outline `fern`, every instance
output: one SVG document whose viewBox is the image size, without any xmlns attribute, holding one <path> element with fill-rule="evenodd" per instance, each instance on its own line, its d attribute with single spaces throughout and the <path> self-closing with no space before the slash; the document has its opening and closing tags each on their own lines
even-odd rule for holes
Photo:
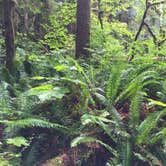
<svg viewBox="0 0 166 166">
<path fill-rule="evenodd" d="M 141 96 L 140 92 L 141 90 L 141 86 L 139 85 L 136 86 L 138 87 L 134 87 L 138 90 L 137 91 L 136 95 L 132 98 L 130 108 L 130 112 L 129 110 L 130 114 L 130 120 L 129 125 L 131 128 L 132 129 L 136 129 L 139 124 L 140 118 L 140 100 Z"/>
<path fill-rule="evenodd" d="M 138 84 L 142 85 L 143 88 L 148 86 L 149 85 L 161 85 L 158 80 L 159 80 L 158 74 L 154 69 L 153 71 L 153 66 L 148 64 L 138 65 L 138 67 L 137 68 L 133 68 L 133 66 L 126 65 L 122 63 L 120 63 L 113 66 L 112 67 L 111 73 L 108 82 L 107 80 L 106 96 L 109 100 L 114 106 L 121 103 L 126 100 L 135 95 L 137 92 L 136 88 Z"/>
<path fill-rule="evenodd" d="M 121 117 L 119 112 L 118 111 L 115 107 L 110 104 L 112 103 L 107 103 L 107 109 L 111 114 L 113 119 L 116 123 L 115 122 L 116 126 L 120 127 L 119 128 L 123 126 L 122 117 Z"/>
<path fill-rule="evenodd" d="M 14 105 L 14 100 L 16 99 L 11 98 L 8 91 L 9 86 L 10 85 L 5 82 L 2 82 L 0 85 L 0 120 L 8 119 L 12 119 L 16 111 L 16 109 Z"/>
<path fill-rule="evenodd" d="M 107 119 L 107 118 L 101 116 L 89 115 L 87 114 L 82 116 L 82 123 L 83 125 L 92 124 L 97 124 L 110 138 L 117 146 L 116 150 L 116 154 L 120 154 L 120 157 L 115 155 L 118 163 L 123 165 L 126 166 L 130 166 L 132 162 L 134 155 L 133 157 L 134 152 L 138 146 L 138 145 L 145 144 L 149 144 L 148 140 L 152 137 L 151 132 L 153 128 L 156 128 L 158 123 L 161 119 L 166 113 L 166 111 L 164 110 L 152 113 L 140 124 L 139 112 L 140 110 L 140 104 L 141 98 L 143 94 L 142 91 L 142 86 L 144 85 L 141 85 L 136 81 L 134 92 L 135 90 L 135 94 L 132 95 L 131 99 L 130 112 L 130 121 L 126 124 L 124 124 L 123 120 L 122 120 L 120 115 L 116 109 L 107 101 L 107 110 L 110 114 L 111 115 L 111 119 Z M 75 146 L 77 141 L 77 143 L 82 143 L 88 141 L 93 141 L 97 142 L 96 140 L 83 137 L 79 137 L 81 138 L 76 139 Z M 150 151 L 146 160 L 148 161 L 151 157 L 154 161 L 151 163 L 156 163 L 160 160 L 158 158 L 150 154 Z M 155 142 L 159 139 L 163 138 L 165 132 L 164 128 L 159 134 L 161 134 L 157 139 L 157 136 Z M 140 76 L 141 79 L 148 80 L 146 79 L 150 77 L 142 77 L 142 75 L 145 76 L 147 75 L 145 73 Z M 99 144 L 104 146 L 103 142 Z M 153 144 L 151 141 L 151 145 L 153 145 L 154 141 Z M 112 161 L 114 164 L 114 159 Z M 148 151 L 145 152 L 148 153 Z M 111 150 L 112 146 L 110 149 Z"/>
<path fill-rule="evenodd" d="M 108 99 L 109 99 L 112 104 L 114 103 L 114 100 L 117 95 L 121 81 L 121 75 L 124 68 L 124 65 L 122 64 L 118 64 L 114 66 L 113 67 L 111 71 L 110 77 L 107 84 L 106 95 Z"/>
<path fill-rule="evenodd" d="M 149 84 L 158 84 L 159 82 L 154 79 L 158 79 L 157 78 L 155 75 L 156 73 L 152 71 L 147 71 L 145 72 L 144 72 L 139 75 L 135 75 L 135 77 L 132 81 L 127 83 L 122 91 L 117 97 L 115 101 L 116 105 L 118 103 L 120 103 L 125 100 L 129 98 L 130 97 L 134 96 L 137 92 L 137 88 L 134 87 L 137 87 L 138 84 L 141 84 L 143 88 L 144 87 L 147 86 Z"/>
<path fill-rule="evenodd" d="M 43 120 L 39 119 L 29 118 L 30 119 L 25 119 L 10 121 L 7 120 L 1 121 L 0 122 L 6 125 L 8 127 L 4 130 L 7 132 L 8 132 L 21 128 L 33 127 L 46 128 L 50 128 L 55 129 L 59 131 L 64 133 L 69 132 L 69 129 L 68 128 L 63 126 L 59 124 L 53 123 Z"/>
<path fill-rule="evenodd" d="M 166 139 L 166 128 L 163 128 L 162 130 L 152 135 L 150 141 L 149 139 L 150 144 L 154 144 L 159 141 L 163 139 Z"/>
<path fill-rule="evenodd" d="M 165 115 L 166 115 L 166 109 L 163 109 L 165 110 L 155 112 L 150 114 L 139 126 L 138 129 L 138 135 L 136 139 L 136 143 L 139 144 L 141 144 L 148 141 L 150 131 L 154 128 L 157 127 L 157 124 L 161 118 L 162 117 Z"/>
<path fill-rule="evenodd" d="M 74 147 L 82 143 L 84 143 L 95 142 L 100 144 L 106 148 L 108 150 L 115 156 L 118 157 L 118 154 L 115 149 L 114 149 L 110 146 L 109 145 L 104 143 L 104 142 L 101 141 L 96 139 L 96 138 L 85 136 L 82 136 L 78 137 L 73 140 L 72 139 L 71 146 L 72 147 Z"/>
<path fill-rule="evenodd" d="M 121 162 L 123 166 L 131 166 L 132 162 L 132 158 L 133 148 L 132 150 L 133 147 L 131 139 L 129 137 L 125 137 L 127 138 L 124 138 L 123 142 L 120 143 L 122 144 L 120 148 L 121 151 L 119 152 L 121 155 L 121 159 L 122 161 Z"/>
<path fill-rule="evenodd" d="M 151 150 L 153 155 L 160 161 L 161 161 L 161 163 L 165 166 L 166 164 L 166 152 L 164 152 L 163 147 L 152 146 Z"/>
<path fill-rule="evenodd" d="M 97 124 L 101 122 L 109 123 L 113 123 L 115 122 L 104 117 L 92 115 L 86 114 L 82 116 L 81 119 L 83 125 L 92 124 Z"/>
</svg>

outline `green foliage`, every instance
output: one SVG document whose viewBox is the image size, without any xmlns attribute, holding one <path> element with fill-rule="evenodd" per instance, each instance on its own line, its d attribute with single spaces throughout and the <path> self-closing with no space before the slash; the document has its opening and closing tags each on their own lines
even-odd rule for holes
<svg viewBox="0 0 166 166">
<path fill-rule="evenodd" d="M 144 143 L 148 141 L 149 141 L 148 138 L 148 136 L 151 130 L 156 127 L 159 120 L 166 114 L 166 110 L 165 109 L 159 112 L 156 112 L 152 113 L 142 122 L 138 128 L 138 132 L 139 136 L 138 136 L 136 141 L 138 145 L 139 144 Z"/>
<path fill-rule="evenodd" d="M 28 118 L 30 119 L 26 118 L 28 119 L 24 119 L 12 121 L 1 121 L 1 123 L 5 123 L 3 124 L 7 125 L 6 132 L 10 132 L 12 130 L 20 128 L 34 127 L 47 128 L 59 129 L 61 131 L 67 131 L 67 128 L 58 124 L 54 123 L 51 123 L 43 120 L 37 119 L 32 119 Z"/>
<path fill-rule="evenodd" d="M 72 27 L 74 26 L 75 20 L 75 16 L 74 18 L 76 6 L 75 3 L 64 3 L 66 4 L 59 3 L 57 2 L 54 6 L 53 12 L 56 11 L 55 14 L 52 14 L 49 19 L 50 19 L 50 23 L 51 25 L 46 26 L 47 30 L 49 30 L 47 34 L 46 34 L 42 43 L 47 44 L 48 44 L 50 48 L 56 51 L 63 48 L 68 49 L 66 48 L 71 49 L 74 41 L 73 40 L 73 36 L 70 31 L 74 31 L 73 30 Z M 71 26 L 71 30 L 70 29 Z"/>
<path fill-rule="evenodd" d="M 136 159 L 137 162 L 137 157 L 134 156 L 134 153 L 142 153 L 138 150 L 144 148 L 141 146 L 145 146 L 147 153 L 151 153 L 148 146 L 153 146 L 155 143 L 155 141 L 149 141 L 154 135 L 155 128 L 158 128 L 158 130 L 161 130 L 161 135 L 163 131 L 162 127 L 158 126 L 159 122 L 162 122 L 162 118 L 165 114 L 165 110 L 156 111 L 147 115 L 147 116 L 141 123 L 140 118 L 140 108 L 141 104 L 148 94 L 147 87 L 152 84 L 156 84 L 159 85 L 159 78 L 152 67 L 142 64 L 137 68 L 133 69 L 131 66 L 126 72 L 125 66 L 121 65 L 115 65 L 112 69 L 111 75 L 109 79 L 107 84 L 105 101 L 107 114 L 105 118 L 100 114 L 96 116 L 92 114 L 82 116 L 82 124 L 86 126 L 92 124 L 96 124 L 103 129 L 105 133 L 109 136 L 110 140 L 110 145 L 112 141 L 116 144 L 115 154 L 119 154 L 119 156 L 114 155 L 111 159 L 113 163 L 121 164 L 126 166 L 130 166 Z M 117 109 L 119 104 L 125 103 L 126 102 L 130 103 L 129 110 L 123 110 L 128 112 L 129 118 L 127 117 L 122 118 L 122 116 Z M 78 137 L 72 142 L 72 146 L 76 146 L 78 144 L 88 142 L 98 142 L 93 138 L 85 137 Z M 160 104 L 162 102 L 157 102 L 159 106 L 164 106 Z M 112 150 L 111 148 L 109 153 L 114 154 Z M 161 162 L 164 161 L 159 158 L 157 159 Z M 144 68 L 147 68 L 147 71 L 144 71 Z M 106 117 L 111 117 L 110 120 Z M 162 138 L 164 140 L 164 134 Z M 162 137 L 158 137 L 159 139 Z"/>
<path fill-rule="evenodd" d="M 166 53 L 165 31 L 166 23 L 164 19 L 166 12 L 166 7 L 165 3 L 158 5 L 149 8 L 145 21 L 150 27 L 152 32 L 144 25 L 137 40 L 134 40 L 139 28 L 146 5 L 144 0 L 136 1 L 116 0 L 93 0 L 91 6 L 91 31 L 90 35 L 91 41 L 89 50 L 90 54 L 89 58 L 85 59 L 74 59 L 75 52 L 76 18 L 76 9 L 77 5 L 75 0 L 27 0 L 29 1 L 20 0 L 16 8 L 15 18 L 16 36 L 16 54 L 14 64 L 14 76 L 11 76 L 5 66 L 5 42 L 2 23 L 4 23 L 0 14 L 0 28 L 2 32 L 0 36 L 0 137 L 0 165 L 23 166 L 39 165 L 41 162 L 53 157 L 62 159 L 61 154 L 65 153 L 72 160 L 78 160 L 77 165 L 91 165 L 123 166 L 166 165 L 166 124 L 165 120 L 166 112 L 166 81 L 165 77 L 166 73 L 165 53 Z M 90 147 L 87 154 L 83 146 L 76 146 L 82 143 Z M 130 62 L 126 61 L 131 56 L 135 58 Z M 73 149 L 77 151 L 72 156 Z M 102 162 L 97 162 L 101 156 Z M 148 3 L 154 3 L 159 1 L 152 1 Z M 1 1 L 0 3 L 0 9 L 2 9 Z M 72 149 L 69 147 L 70 141 Z M 79 157 L 80 150 L 82 153 Z M 91 144 L 95 141 L 95 145 Z"/>
<path fill-rule="evenodd" d="M 31 89 L 27 92 L 26 91 L 28 97 L 29 96 L 38 96 L 38 97 L 40 100 L 42 102 L 56 98 L 54 99 L 62 99 L 62 97 L 64 97 L 66 93 L 70 92 L 68 90 L 68 89 L 61 87 L 54 87 L 50 84 L 51 85 L 43 85 L 36 87 L 35 87 Z"/>
<path fill-rule="evenodd" d="M 24 137 L 14 137 L 16 138 L 11 138 L 7 139 L 7 144 L 12 145 L 19 147 L 24 146 L 29 146 L 28 142 L 27 141 Z"/>
</svg>

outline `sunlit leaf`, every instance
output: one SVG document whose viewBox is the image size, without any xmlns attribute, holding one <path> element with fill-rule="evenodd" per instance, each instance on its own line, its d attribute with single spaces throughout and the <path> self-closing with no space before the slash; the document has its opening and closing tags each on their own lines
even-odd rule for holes
<svg viewBox="0 0 166 166">
<path fill-rule="evenodd" d="M 62 97 L 64 97 L 67 92 L 68 94 L 69 90 L 67 88 L 61 87 L 53 87 L 53 85 L 44 85 L 36 87 L 35 87 L 26 92 L 28 96 L 36 96 L 43 102 L 47 100 L 56 99 L 62 99 Z"/>
<path fill-rule="evenodd" d="M 161 102 L 161 101 L 150 99 L 147 100 L 149 101 L 153 104 L 159 106 L 166 107 L 166 103 Z"/>
<path fill-rule="evenodd" d="M 25 146 L 29 146 L 28 140 L 27 140 L 23 137 L 14 137 L 16 138 L 11 138 L 7 139 L 6 143 L 7 141 L 7 144 L 10 144 L 18 147 Z"/>
</svg>

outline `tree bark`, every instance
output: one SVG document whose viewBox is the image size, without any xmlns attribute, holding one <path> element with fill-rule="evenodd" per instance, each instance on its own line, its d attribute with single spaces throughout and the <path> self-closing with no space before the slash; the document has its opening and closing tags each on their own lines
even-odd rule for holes
<svg viewBox="0 0 166 166">
<path fill-rule="evenodd" d="M 28 34 L 29 30 L 29 12 L 27 7 L 25 8 L 24 21 L 24 25 L 26 33 Z M 28 6 L 30 2 L 28 1 L 30 0 L 25 0 L 26 7 L 27 6 Z"/>
<path fill-rule="evenodd" d="M 89 56 L 89 52 L 88 49 L 90 46 L 90 0 L 78 0 L 77 3 L 77 16 L 76 14 L 77 19 L 76 26 L 77 24 L 76 41 L 76 58 L 84 57 L 88 57 Z"/>
<path fill-rule="evenodd" d="M 6 67 L 12 75 L 14 65 L 15 49 L 15 38 L 14 21 L 14 16 L 15 4 L 13 0 L 5 0 L 3 1 L 4 9 L 4 21 L 5 33 L 5 37 L 6 53 L 6 64 L 5 62 Z"/>
</svg>

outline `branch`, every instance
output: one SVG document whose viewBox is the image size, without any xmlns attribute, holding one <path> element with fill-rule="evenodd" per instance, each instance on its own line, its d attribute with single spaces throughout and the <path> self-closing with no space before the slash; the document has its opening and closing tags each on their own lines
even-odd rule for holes
<svg viewBox="0 0 166 166">
<path fill-rule="evenodd" d="M 148 31 L 152 37 L 155 44 L 159 44 L 157 42 L 157 38 L 153 32 L 150 27 L 147 23 L 144 23 L 144 24 L 146 27 Z"/>
<path fill-rule="evenodd" d="M 16 7 L 15 9 L 16 14 L 17 13 L 19 17 L 23 17 L 22 16 L 20 12 Z"/>
<path fill-rule="evenodd" d="M 141 23 L 137 32 L 135 36 L 134 41 L 137 41 L 140 34 L 144 25 L 146 17 L 147 17 L 148 10 L 150 6 L 149 7 L 149 2 L 150 1 L 146 0 L 146 6 L 142 19 Z M 129 57 L 128 61 L 131 62 L 133 60 L 134 56 L 133 52 L 131 56 L 132 57 Z M 134 48 L 131 49 L 134 50 Z"/>
<path fill-rule="evenodd" d="M 160 46 L 166 42 L 166 38 L 162 40 L 158 43 L 158 46 Z"/>
<path fill-rule="evenodd" d="M 153 38 L 154 43 L 158 45 L 159 46 L 165 42 L 166 40 L 166 39 L 163 40 L 158 43 L 157 44 L 157 39 L 156 37 L 150 28 L 148 24 L 145 23 L 145 20 L 147 16 L 148 10 L 150 7 L 166 3 L 166 0 L 161 1 L 153 3 L 150 3 L 149 0 L 146 0 L 146 6 L 142 19 L 141 23 L 137 32 L 135 36 L 134 41 L 137 41 L 140 34 L 144 25 L 146 26 L 149 32 Z M 130 63 L 134 57 L 133 53 L 130 58 L 128 60 Z"/>
<path fill-rule="evenodd" d="M 103 11 L 101 9 L 101 0 L 98 0 L 98 18 L 100 23 L 101 29 L 104 29 L 103 22 L 103 17 L 102 19 L 103 15 Z"/>
<path fill-rule="evenodd" d="M 148 0 L 146 0 L 146 6 L 142 19 L 140 26 L 135 36 L 134 41 L 138 41 L 137 40 L 141 32 L 146 18 L 148 10 L 150 6 L 149 5 Z"/>
</svg>

